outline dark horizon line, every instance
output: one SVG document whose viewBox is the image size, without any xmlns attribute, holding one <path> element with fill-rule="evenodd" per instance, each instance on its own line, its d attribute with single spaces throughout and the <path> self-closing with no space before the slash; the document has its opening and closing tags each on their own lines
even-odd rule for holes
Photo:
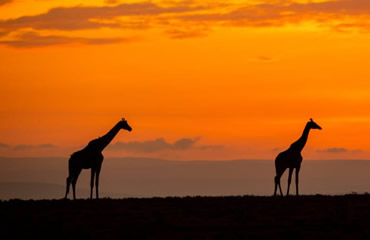
<svg viewBox="0 0 370 240">
<path fill-rule="evenodd" d="M 219 162 L 224 161 L 274 161 L 275 157 L 268 159 L 263 158 L 259 159 L 255 158 L 238 158 L 225 160 L 217 159 L 210 159 L 212 160 L 202 159 L 181 160 L 171 159 L 162 158 L 150 157 L 144 157 L 130 156 L 126 156 L 124 157 L 105 157 L 105 159 L 136 159 L 157 160 L 165 161 L 180 162 L 193 162 L 198 161 L 196 162 L 204 161 L 202 162 L 217 161 Z M 0 159 L 67 159 L 71 156 L 26 156 L 22 157 L 0 156 Z M 304 161 L 370 161 L 370 157 L 369 159 L 340 159 L 334 158 L 332 159 L 304 159 Z"/>
</svg>

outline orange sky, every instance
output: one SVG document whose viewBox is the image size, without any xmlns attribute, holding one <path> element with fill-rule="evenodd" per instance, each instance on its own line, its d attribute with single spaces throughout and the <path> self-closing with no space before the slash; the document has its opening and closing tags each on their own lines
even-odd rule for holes
<svg viewBox="0 0 370 240">
<path fill-rule="evenodd" d="M 107 156 L 148 156 L 180 160 L 195 159 L 233 159 L 237 158 L 272 159 L 299 137 L 305 124 L 311 117 L 323 127 L 323 131 L 312 131 L 303 155 L 305 159 L 370 159 L 370 111 L 370 76 L 368 56 L 370 56 L 370 0 L 311 1 L 280 0 L 226 1 L 162 1 L 80 1 L 0 0 L 0 103 L 0 156 L 67 156 L 87 144 L 90 140 L 106 133 L 121 117 L 125 117 L 134 129 L 131 133 L 121 132 L 105 152 Z M 189 140 L 189 145 L 181 149 L 173 148 L 175 141 Z M 157 144 L 161 146 L 156 150 L 146 149 Z M 119 149 L 125 145 L 137 147 Z"/>
</svg>

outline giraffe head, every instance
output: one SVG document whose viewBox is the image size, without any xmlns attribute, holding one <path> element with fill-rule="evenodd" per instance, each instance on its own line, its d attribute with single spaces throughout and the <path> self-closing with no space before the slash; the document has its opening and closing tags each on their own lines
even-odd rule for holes
<svg viewBox="0 0 370 240">
<path fill-rule="evenodd" d="M 310 120 L 307 124 L 310 128 L 311 129 L 317 129 L 322 130 L 322 129 L 318 124 L 314 122 L 312 118 L 310 118 Z"/>
<path fill-rule="evenodd" d="M 128 125 L 127 120 L 124 119 L 126 118 L 122 118 L 122 121 L 121 119 L 120 124 L 121 128 L 129 131 L 132 131 L 132 128 Z"/>
</svg>

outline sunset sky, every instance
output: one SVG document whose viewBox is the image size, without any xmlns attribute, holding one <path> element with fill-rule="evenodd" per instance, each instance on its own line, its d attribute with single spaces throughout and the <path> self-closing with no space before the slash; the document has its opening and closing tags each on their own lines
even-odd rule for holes
<svg viewBox="0 0 370 240">
<path fill-rule="evenodd" d="M 312 130 L 303 153 L 304 159 L 370 159 L 370 0 L 191 0 L 187 1 L 159 0 L 155 1 L 75 0 L 0 0 L 0 156 L 67 156 L 83 147 L 91 140 L 103 135 L 124 116 L 134 131 L 121 131 L 103 154 L 107 156 L 121 156 L 156 157 L 174 160 L 272 159 L 299 138 L 307 121 L 312 117 L 324 130 Z"/>
</svg>

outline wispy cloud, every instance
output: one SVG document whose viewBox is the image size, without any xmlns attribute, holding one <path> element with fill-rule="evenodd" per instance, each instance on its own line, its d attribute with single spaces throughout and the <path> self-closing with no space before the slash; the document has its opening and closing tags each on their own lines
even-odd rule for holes
<svg viewBox="0 0 370 240">
<path fill-rule="evenodd" d="M 326 149 L 318 150 L 318 152 L 329 153 L 341 153 L 348 152 L 348 149 L 344 148 L 328 148 Z"/>
<path fill-rule="evenodd" d="M 345 27 L 363 27 L 368 28 L 368 24 L 370 20 L 370 1 L 366 0 L 339 0 L 337 1 L 315 2 L 309 1 L 305 3 L 299 3 L 291 1 L 287 5 L 287 1 L 276 1 L 268 3 L 235 5 L 233 9 L 229 11 L 217 12 L 210 13 L 190 14 L 180 17 L 181 19 L 198 23 L 202 22 L 206 22 L 219 25 L 230 25 L 244 27 L 274 27 L 283 26 L 287 24 L 298 24 L 307 21 L 315 22 L 319 25 L 324 26 L 328 26 L 336 31 L 338 26 Z M 342 25 L 344 23 L 347 25 Z"/>
<path fill-rule="evenodd" d="M 108 4 L 117 4 L 121 1 L 117 0 L 105 0 L 104 2 Z"/>
<path fill-rule="evenodd" d="M 56 148 L 57 146 L 53 144 L 39 144 L 37 145 L 25 144 L 11 145 L 3 143 L 0 143 L 0 148 L 5 149 L 19 151 L 31 149 L 43 149 L 52 148 Z"/>
<path fill-rule="evenodd" d="M 158 152 L 166 150 L 179 151 L 194 149 L 206 150 L 209 149 L 220 148 L 223 146 L 217 145 L 195 145 L 201 138 L 183 138 L 178 140 L 173 143 L 169 143 L 163 138 L 157 138 L 159 139 L 144 141 L 118 142 L 109 146 L 109 150 L 116 150 L 114 151 L 120 150 L 137 153 L 151 153 Z"/>
<path fill-rule="evenodd" d="M 72 44 L 76 44 L 95 45 L 111 43 L 125 42 L 129 42 L 134 40 L 134 38 L 128 39 L 130 38 L 84 38 L 68 37 L 52 35 L 42 36 L 40 34 L 33 32 L 27 32 L 19 35 L 17 39 L 12 41 L 0 40 L 0 45 L 4 45 L 12 47 L 21 48 L 25 48 L 42 47 L 55 45 Z"/>
<path fill-rule="evenodd" d="M 154 19 L 164 14 L 177 14 L 199 10 L 201 7 L 188 6 L 184 4 L 177 6 L 171 6 L 165 7 L 149 2 L 143 3 L 120 4 L 112 6 L 87 6 L 63 7 L 51 8 L 48 12 L 32 16 L 24 16 L 17 18 L 4 20 L 0 21 L 0 37 L 8 36 L 12 33 L 15 37 L 2 40 L 0 43 L 7 46 L 16 47 L 37 47 L 66 44 L 70 43 L 93 44 L 107 44 L 119 42 L 127 42 L 127 37 L 121 38 L 107 38 L 101 39 L 81 37 L 69 37 L 64 33 L 79 30 L 98 30 L 102 28 L 119 29 L 131 29 L 140 30 L 149 28 L 154 22 L 161 21 Z M 40 31 L 51 31 L 49 30 L 64 32 L 63 35 L 58 36 L 52 35 L 41 36 Z M 190 34 L 195 35 L 194 33 L 187 32 L 182 33 L 173 31 L 172 36 L 180 38 Z M 33 33 L 22 33 L 22 31 L 30 31 Z M 130 37 L 130 40 L 139 39 Z"/>
<path fill-rule="evenodd" d="M 223 145 L 203 145 L 196 147 L 201 150 L 213 150 L 220 149 L 224 147 Z"/>
<path fill-rule="evenodd" d="M 357 149 L 349 149 L 341 147 L 332 147 L 334 148 L 321 149 L 317 150 L 318 152 L 323 153 L 345 153 L 349 152 L 353 153 L 357 152 L 361 152 L 363 150 Z"/>
<path fill-rule="evenodd" d="M 162 7 L 153 3 L 146 2 L 146 3 L 121 4 L 114 6 L 90 7 L 85 6 L 53 8 L 46 13 L 32 16 L 25 16 L 14 19 L 5 20 L 0 22 L 0 28 L 10 32 L 20 29 L 27 28 L 31 28 L 35 30 L 71 30 L 94 29 L 105 27 L 116 28 L 121 27 L 120 21 L 115 20 L 118 18 L 123 17 L 148 16 L 159 15 L 167 13 L 179 13 L 193 11 L 197 9 L 189 6 L 171 7 Z M 113 20 L 111 22 L 101 20 Z"/>
<path fill-rule="evenodd" d="M 0 148 L 5 148 L 9 147 L 9 145 L 4 143 L 0 143 Z"/>
<path fill-rule="evenodd" d="M 171 36 L 170 37 L 170 38 L 177 39 L 194 38 L 199 37 L 204 37 L 208 35 L 209 30 L 205 28 L 193 28 L 189 29 L 177 28 L 173 28 L 175 29 L 170 29 L 166 31 L 167 35 Z"/>
<path fill-rule="evenodd" d="M 13 1 L 14 0 L 0 0 L 0 6 L 7 4 Z"/>
<path fill-rule="evenodd" d="M 221 1 L 208 2 L 186 1 L 171 5 L 165 0 L 163 4 L 147 2 L 135 3 L 121 3 L 115 0 L 106 0 L 107 6 L 91 6 L 57 7 L 41 14 L 30 16 L 24 16 L 12 19 L 7 19 L 0 21 L 0 35 L 3 39 L 2 44 L 15 47 L 24 47 L 45 46 L 72 43 L 92 44 L 94 42 L 100 44 L 107 44 L 121 41 L 117 39 L 88 39 L 84 36 L 78 37 L 70 37 L 66 33 L 79 30 L 91 30 L 100 31 L 101 28 L 119 30 L 138 30 L 139 34 L 144 34 L 143 29 L 159 29 L 172 39 L 182 39 L 206 36 L 215 29 L 221 27 L 245 27 L 254 28 L 273 27 L 277 28 L 287 25 L 299 25 L 306 22 L 315 23 L 317 27 L 328 28 L 338 32 L 357 31 L 363 33 L 370 33 L 370 0 L 344 0 L 315 2 L 311 1 L 302 2 L 292 1 L 266 1 L 237 3 Z M 34 36 L 30 45 L 25 42 L 31 39 L 26 39 L 19 33 L 23 31 L 33 31 L 40 32 L 49 30 L 62 32 L 60 36 L 51 35 L 38 38 Z M 257 62 L 272 62 L 276 59 L 263 56 L 249 60 Z M 10 0 L 0 0 L 0 5 L 10 2 Z M 13 39 L 8 36 L 20 36 Z"/>
<path fill-rule="evenodd" d="M 56 146 L 52 144 L 46 144 L 34 145 L 20 144 L 13 147 L 13 149 L 17 151 L 23 150 L 34 149 L 42 149 L 55 148 Z"/>
<path fill-rule="evenodd" d="M 265 56 L 258 56 L 260 57 L 249 58 L 248 61 L 251 62 L 267 63 L 270 63 L 278 61 L 278 59 L 273 57 Z"/>
</svg>

